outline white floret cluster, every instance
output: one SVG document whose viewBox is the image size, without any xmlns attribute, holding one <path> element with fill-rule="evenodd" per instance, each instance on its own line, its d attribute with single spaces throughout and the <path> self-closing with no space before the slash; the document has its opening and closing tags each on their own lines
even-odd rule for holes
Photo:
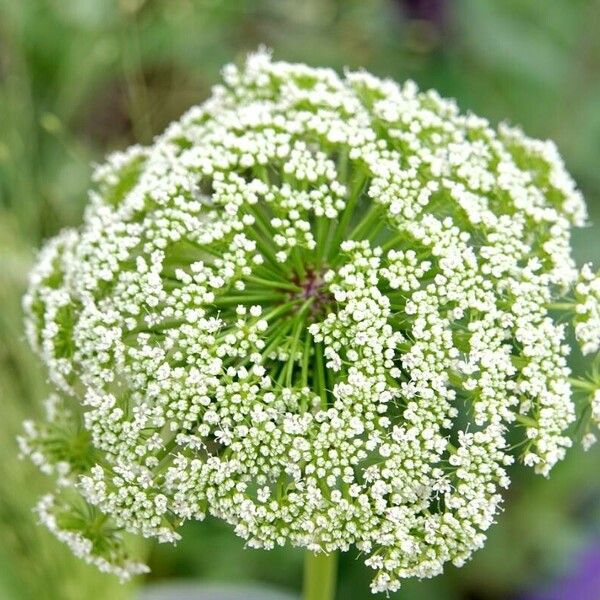
<svg viewBox="0 0 600 600">
<path fill-rule="evenodd" d="M 145 570 L 128 555 L 123 541 L 129 533 L 174 542 L 182 522 L 213 515 L 230 523 L 252 548 L 291 544 L 321 553 L 359 548 L 374 571 L 373 592 L 397 590 L 403 578 L 436 576 L 448 561 L 461 566 L 483 543 L 510 482 L 506 469 L 517 458 L 546 476 L 572 443 L 569 428 L 576 418 L 564 320 L 556 309 L 571 292 L 576 334 L 585 353 L 597 352 L 600 339 L 600 281 L 587 266 L 579 273 L 571 256 L 570 229 L 586 223 L 585 205 L 552 143 L 532 140 L 507 125 L 494 130 L 485 119 L 459 112 L 453 101 L 359 71 L 344 74 L 276 61 L 258 51 L 242 67 L 226 66 L 223 81 L 203 105 L 193 108 L 148 147 L 134 147 L 99 166 L 82 227 L 61 233 L 42 250 L 24 301 L 28 339 L 45 364 L 54 387 L 45 422 L 27 422 L 20 449 L 45 471 L 58 476 L 57 493 L 40 501 L 39 518 L 79 556 L 124 578 Z M 594 399 L 593 417 L 598 420 L 598 393 L 588 380 L 581 385 Z"/>
<path fill-rule="evenodd" d="M 575 334 L 584 354 L 597 353 L 600 348 L 600 275 L 593 272 L 590 264 L 585 264 L 581 270 L 577 284 L 575 288 L 575 296 L 577 300 L 575 323 Z"/>
</svg>

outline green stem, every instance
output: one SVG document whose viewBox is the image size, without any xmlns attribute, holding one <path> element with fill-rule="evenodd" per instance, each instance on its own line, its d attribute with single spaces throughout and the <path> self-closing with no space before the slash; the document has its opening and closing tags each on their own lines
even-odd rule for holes
<svg viewBox="0 0 600 600">
<path fill-rule="evenodd" d="M 569 378 L 569 383 L 573 388 L 591 393 L 593 393 L 599 388 L 591 381 L 574 378 Z"/>
<path fill-rule="evenodd" d="M 277 333 L 272 339 L 262 352 L 263 362 L 264 363 L 272 352 L 277 349 L 283 337 L 287 334 L 293 323 L 294 322 L 290 319 L 286 322 L 281 324 Z"/>
<path fill-rule="evenodd" d="M 278 281 L 282 282 L 289 283 L 290 276 L 284 273 L 281 269 L 275 271 L 264 263 L 260 265 L 255 267 L 253 271 L 255 275 L 260 277 L 264 279 L 266 278 L 272 281 Z"/>
<path fill-rule="evenodd" d="M 291 257 L 295 267 L 296 272 L 300 280 L 304 280 L 306 276 L 306 272 L 304 268 L 301 249 L 297 246 L 292 249 L 291 253 Z"/>
<path fill-rule="evenodd" d="M 308 387 L 308 372 L 310 356 L 310 352 L 312 344 L 312 339 L 311 335 L 307 330 L 306 334 L 303 355 L 302 363 L 301 380 L 301 384 L 303 388 Z"/>
<path fill-rule="evenodd" d="M 316 253 L 315 264 L 317 268 L 321 267 L 322 262 L 327 242 L 329 236 L 330 220 L 324 215 L 316 217 L 315 234 L 316 249 L 315 250 Z"/>
<path fill-rule="evenodd" d="M 321 402 L 321 409 L 327 409 L 327 396 L 325 376 L 323 345 L 321 341 L 315 345 L 315 381 L 316 393 L 320 394 Z"/>
<path fill-rule="evenodd" d="M 539 423 L 534 419 L 526 415 L 518 414 L 516 416 L 517 423 L 518 422 L 527 427 L 533 427 L 535 428 L 539 427 Z"/>
<path fill-rule="evenodd" d="M 352 190 L 342 213 L 339 218 L 339 222 L 333 234 L 333 240 L 330 248 L 333 252 L 337 252 L 339 245 L 343 239 L 357 203 L 361 195 L 366 179 L 364 172 L 357 175 L 357 177 Z M 325 251 L 325 258 L 329 258 L 329 247 L 326 253 Z"/>
<path fill-rule="evenodd" d="M 563 302 L 559 303 L 552 303 L 548 305 L 547 306 L 548 309 L 553 310 L 564 310 L 569 311 L 574 310 L 575 306 L 576 305 L 572 302 Z"/>
<path fill-rule="evenodd" d="M 258 303 L 263 302 L 272 302 L 286 298 L 280 294 L 274 292 L 271 294 L 253 294 L 233 296 L 226 296 L 215 298 L 212 304 L 220 306 L 220 305 L 241 304 L 243 305 L 252 302 Z"/>
<path fill-rule="evenodd" d="M 366 235 L 366 239 L 372 243 L 377 237 L 380 233 L 382 229 L 387 225 L 384 219 L 382 219 L 372 227 L 370 232 Z"/>
<path fill-rule="evenodd" d="M 275 255 L 267 244 L 262 237 L 260 232 L 253 227 L 251 227 L 246 230 L 246 234 L 252 238 L 256 242 L 259 249 L 267 260 L 276 271 L 284 275 L 280 265 Z"/>
<path fill-rule="evenodd" d="M 296 318 L 296 327 L 293 335 L 289 359 L 286 368 L 286 376 L 287 386 L 291 388 L 294 369 L 294 365 L 295 357 L 302 330 L 306 326 L 304 315 L 314 301 L 314 297 L 304 303 Z"/>
<path fill-rule="evenodd" d="M 295 305 L 302 301 L 300 299 L 296 299 L 289 302 L 280 305 L 268 313 L 262 315 L 262 319 L 263 318 L 268 321 L 290 310 L 294 305 Z"/>
<path fill-rule="evenodd" d="M 395 235 L 381 245 L 382 250 L 385 252 L 393 248 L 408 237 L 406 233 L 402 231 L 402 233 Z"/>
<path fill-rule="evenodd" d="M 304 575 L 303 596 L 303 600 L 333 600 L 335 595 L 337 562 L 337 556 L 334 552 L 330 554 L 306 552 L 305 557 Z"/>
<path fill-rule="evenodd" d="M 373 204 L 362 220 L 354 229 L 350 234 L 348 238 L 349 240 L 355 239 L 359 240 L 362 239 L 363 235 L 368 232 L 375 221 L 379 218 L 381 218 L 381 205 Z"/>
<path fill-rule="evenodd" d="M 252 282 L 258 285 L 278 289 L 284 289 L 296 292 L 301 292 L 302 288 L 298 286 L 291 283 L 279 281 L 273 281 L 259 277 L 253 276 L 247 276 L 246 279 L 248 282 Z"/>
</svg>

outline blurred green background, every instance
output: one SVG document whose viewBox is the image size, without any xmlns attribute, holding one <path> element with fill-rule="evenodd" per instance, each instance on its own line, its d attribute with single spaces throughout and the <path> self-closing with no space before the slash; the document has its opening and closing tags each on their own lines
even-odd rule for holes
<svg viewBox="0 0 600 600">
<path fill-rule="evenodd" d="M 0 599 L 90 600 L 131 598 L 139 581 L 126 587 L 80 563 L 36 524 L 30 507 L 50 485 L 29 463 L 18 461 L 14 438 L 24 418 L 37 414 L 46 387 L 42 371 L 23 341 L 20 301 L 30 265 L 42 240 L 81 220 L 92 163 L 112 149 L 123 148 L 135 141 L 147 142 L 182 111 L 206 98 L 223 65 L 264 44 L 274 49 L 275 57 L 342 69 L 364 67 L 378 75 L 402 80 L 411 77 L 422 87 L 435 87 L 444 95 L 457 97 L 460 106 L 498 121 L 506 119 L 538 137 L 555 139 L 588 201 L 592 226 L 577 233 L 573 244 L 579 261 L 600 259 L 600 1 L 589 0 L 247 0 L 0 0 L 0 419 Z M 547 481 L 515 468 L 506 506 L 486 546 L 463 570 L 452 569 L 433 581 L 407 583 L 393 599 L 480 600 L 523 598 L 535 587 L 552 587 L 554 579 L 573 568 L 581 549 L 600 544 L 600 451 L 575 448 Z M 149 581 L 180 577 L 214 581 L 264 581 L 294 592 L 301 582 L 301 554 L 293 549 L 271 553 L 245 549 L 226 526 L 210 520 L 202 524 L 189 524 L 178 547 L 154 546 L 146 549 L 152 569 Z M 340 560 L 339 600 L 367 599 L 369 572 L 352 552 Z M 567 594 L 563 600 L 581 600 Z"/>
</svg>

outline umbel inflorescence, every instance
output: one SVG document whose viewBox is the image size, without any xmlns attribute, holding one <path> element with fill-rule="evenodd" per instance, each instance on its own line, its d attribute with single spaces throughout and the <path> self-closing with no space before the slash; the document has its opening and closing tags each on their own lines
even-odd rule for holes
<svg viewBox="0 0 600 600">
<path fill-rule="evenodd" d="M 124 549 L 127 532 L 174 542 L 181 523 L 211 514 L 230 523 L 249 546 L 268 548 L 289 543 L 318 553 L 357 548 L 375 571 L 373 591 L 397 590 L 402 578 L 435 576 L 449 560 L 460 566 L 483 542 L 509 484 L 506 468 L 517 458 L 546 476 L 572 442 L 576 400 L 582 399 L 584 442 L 591 444 L 600 414 L 600 383 L 597 375 L 574 379 L 567 364 L 569 321 L 585 355 L 597 353 L 600 343 L 600 280 L 587 265 L 579 272 L 571 257 L 570 228 L 586 223 L 586 207 L 552 143 L 533 140 L 504 124 L 495 131 L 485 119 L 459 112 L 453 101 L 362 72 L 339 75 L 330 70 L 272 61 L 266 52 L 250 55 L 242 69 L 229 65 L 208 100 L 182 117 L 151 144 L 112 155 L 97 171 L 82 227 L 59 234 L 42 250 L 24 301 L 28 339 L 43 360 L 56 390 L 46 402 L 46 420 L 26 423 L 21 451 L 57 480 L 57 491 L 39 502 L 40 519 L 81 557 L 124 578 L 146 569 Z"/>
</svg>

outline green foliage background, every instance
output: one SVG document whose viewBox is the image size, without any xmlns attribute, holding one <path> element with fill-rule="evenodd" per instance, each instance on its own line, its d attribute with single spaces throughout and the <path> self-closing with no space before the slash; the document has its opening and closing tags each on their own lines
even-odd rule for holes
<svg viewBox="0 0 600 600">
<path fill-rule="evenodd" d="M 431 4 L 445 6 L 444 18 L 431 21 L 409 18 L 400 0 L 45 0 L 0 0 L 0 599 L 125 599 L 133 596 L 135 586 L 123 586 L 80 563 L 36 524 L 30 507 L 49 484 L 28 463 L 18 461 L 14 438 L 24 418 L 37 414 L 46 386 L 41 369 L 23 342 L 20 300 L 37 246 L 64 226 L 78 224 L 85 201 L 91 165 L 111 149 L 123 148 L 135 141 L 146 142 L 189 106 L 202 101 L 219 77 L 219 67 L 263 43 L 274 49 L 276 57 L 335 67 L 364 67 L 377 74 L 401 80 L 413 77 L 421 87 L 436 87 L 443 95 L 456 97 L 461 107 L 497 120 L 508 118 L 534 136 L 554 138 L 587 198 L 593 226 L 576 234 L 575 247 L 579 261 L 600 259 L 600 3 L 596 0 L 451 0 Z M 548 581 L 567 568 L 579 549 L 600 535 L 600 451 L 585 454 L 576 447 L 548 481 L 516 469 L 506 505 L 485 549 L 463 570 L 449 569 L 443 577 L 423 583 L 409 582 L 394 598 L 456 600 L 464 598 L 486 600 L 511 598 L 530 586 Z M 146 547 L 153 571 L 150 579 L 189 577 L 226 581 L 259 580 L 298 590 L 302 555 L 292 549 L 271 553 L 249 550 L 224 525 L 212 521 L 188 526 L 179 547 Z M 367 599 L 369 573 L 352 553 L 341 559 L 338 599 Z"/>
</svg>

